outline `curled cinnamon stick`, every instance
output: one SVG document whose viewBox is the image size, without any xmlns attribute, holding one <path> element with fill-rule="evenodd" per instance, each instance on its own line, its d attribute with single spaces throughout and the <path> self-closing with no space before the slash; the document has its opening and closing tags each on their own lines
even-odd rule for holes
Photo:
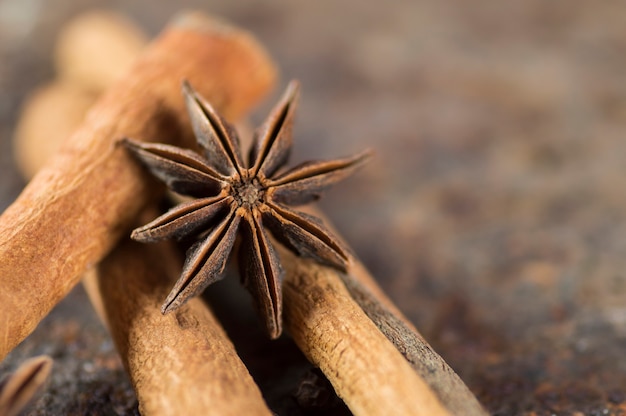
<svg viewBox="0 0 626 416">
<path fill-rule="evenodd" d="M 177 18 L 145 52 L 124 79 L 111 88 L 89 112 L 83 125 L 33 179 L 18 198 L 0 217 L 0 355 L 0 359 L 32 331 L 37 324 L 49 311 L 77 282 L 85 269 L 94 264 L 108 252 L 150 198 L 152 183 L 144 178 L 139 167 L 116 143 L 121 137 L 129 136 L 139 140 L 166 142 L 185 140 L 192 143 L 180 90 L 181 79 L 187 78 L 230 119 L 238 118 L 267 92 L 274 83 L 276 71 L 262 47 L 249 35 L 223 23 L 200 15 L 187 13 Z"/>
<path fill-rule="evenodd" d="M 384 412 L 392 408 L 395 414 L 395 401 L 385 393 L 366 391 L 368 380 L 379 380 L 382 386 L 391 379 L 385 375 L 385 369 L 391 369 L 393 379 L 406 370 L 406 363 L 398 364 L 397 358 L 388 358 L 396 354 L 386 346 L 372 349 L 369 343 L 349 342 L 347 350 L 354 355 L 344 353 L 338 360 L 335 350 L 329 347 L 343 341 L 347 333 L 339 331 L 341 325 L 319 326 L 323 331 L 297 319 L 319 319 L 323 323 L 346 323 L 349 327 L 365 325 L 366 330 L 362 339 L 376 339 L 371 345 L 386 344 L 380 337 L 379 330 L 397 349 L 417 374 L 423 378 L 444 406 L 453 414 L 482 415 L 486 414 L 476 399 L 450 367 L 445 362 L 426 342 L 412 325 L 378 287 L 365 268 L 356 260 L 348 275 L 341 274 L 313 265 L 310 269 L 307 263 L 293 258 L 297 269 L 304 267 L 298 275 L 305 277 L 296 285 L 292 285 L 292 273 L 287 280 L 285 294 L 285 303 L 294 305 L 295 310 L 305 311 L 290 324 L 290 330 L 310 359 L 322 367 L 346 402 L 358 413 Z M 152 323 L 145 328 L 134 325 L 133 320 L 123 320 L 116 330 L 115 338 L 130 339 L 131 335 L 135 341 L 128 345 L 142 344 L 139 340 L 152 330 Z M 127 349 L 121 351 L 131 373 L 136 372 L 140 379 L 149 374 L 157 379 L 171 373 L 163 370 L 167 367 L 141 369 L 140 365 L 133 365 Z M 414 391 L 427 397 L 412 412 L 442 411 L 429 407 L 428 403 L 434 403 L 431 392 L 418 380 Z M 153 388 L 144 388 L 150 384 L 135 384 L 141 401 L 152 403 L 154 399 Z M 121 298 L 115 301 L 108 301 L 111 305 L 119 303 L 123 305 L 134 297 L 120 290 L 106 291 L 103 287 L 102 297 L 117 293 Z M 151 348 L 145 348 L 132 355 L 133 363 L 144 363 L 155 354 Z M 301 299 L 312 293 L 320 295 L 314 303 Z M 362 313 L 352 300 L 358 305 L 376 327 L 364 322 Z M 185 351 L 193 342 L 189 344 L 183 341 L 181 351 Z M 355 373 L 352 369 L 355 362 L 360 370 Z M 189 384 L 193 387 L 195 378 L 191 376 Z M 382 352 L 380 356 L 374 357 L 372 352 Z M 309 279 L 322 275 L 319 281 Z M 154 317 L 147 320 L 154 323 L 158 320 Z M 349 331 L 349 335 L 356 335 L 360 332 Z M 389 368 L 389 360 L 397 362 Z M 401 402 L 409 407 L 411 403 Z M 346 288 L 350 296 L 346 297 Z"/>
<path fill-rule="evenodd" d="M 54 50 L 56 78 L 38 87 L 27 96 L 15 129 L 13 146 L 16 165 L 26 179 L 32 178 L 45 162 L 82 123 L 88 110 L 94 103 L 100 94 L 128 71 L 148 42 L 142 30 L 121 13 L 103 10 L 92 10 L 78 15 L 65 24 L 55 42 Z"/>
<path fill-rule="evenodd" d="M 378 287 L 367 270 L 358 262 L 349 274 L 338 274 L 337 276 L 344 284 L 350 295 L 381 332 L 396 348 L 404 357 L 411 366 L 426 382 L 452 414 L 461 414 L 469 416 L 486 416 L 487 413 L 477 399 L 456 373 L 428 343 L 417 330 L 398 310 L 395 306 Z"/>
<path fill-rule="evenodd" d="M 346 274 L 297 258 L 283 250 L 282 254 L 287 272 L 284 287 L 284 299 L 288 329 L 304 353 L 323 370 L 340 395 L 346 381 L 346 373 L 350 366 L 339 366 L 331 346 L 345 342 L 346 337 L 352 339 L 362 337 L 361 333 L 355 330 L 346 335 L 330 324 L 330 330 L 312 332 L 311 323 L 318 320 L 325 323 L 334 321 L 339 325 L 367 325 L 370 332 L 373 328 L 362 322 L 361 312 L 370 320 L 378 335 L 383 335 L 403 357 L 405 361 L 402 366 L 408 365 L 428 386 L 447 410 L 453 415 L 484 416 L 488 414 L 473 394 L 449 365 L 427 342 L 418 331 L 385 294 L 361 262 L 355 258 L 351 258 L 351 266 Z M 379 351 L 357 340 L 349 344 L 367 367 L 358 374 L 367 374 L 372 369 L 380 371 L 379 367 L 384 365 Z M 350 388 L 344 394 L 347 404 L 355 395 L 357 400 L 372 399 L 369 391 Z M 335 235 L 339 235 L 322 213 L 312 207 L 305 207 L 305 211 L 322 219 Z M 374 403 L 382 410 L 396 404 L 379 397 Z M 310 298 L 313 293 L 315 297 L 314 303 Z M 429 392 L 422 390 L 427 397 Z M 326 287 L 334 288 L 327 291 Z"/>
<path fill-rule="evenodd" d="M 283 284 L 286 327 L 304 354 L 325 373 L 339 395 L 355 415 L 387 415 L 391 414 L 436 416 L 449 414 L 429 387 L 412 369 L 408 363 L 352 299 L 334 270 L 316 264 L 311 261 L 295 257 L 282 250 L 287 276 Z"/>
<path fill-rule="evenodd" d="M 181 263 L 171 244 L 147 245 L 126 241 L 110 253 L 98 266 L 94 273 L 89 273 L 84 282 L 93 304 L 100 305 L 100 315 L 106 321 L 136 391 L 141 414 L 155 415 L 199 415 L 208 414 L 231 415 L 271 415 L 258 388 L 237 354 L 234 347 L 209 309 L 200 298 L 194 298 L 175 312 L 164 316 L 160 311 L 161 304 L 180 271 Z"/>
</svg>

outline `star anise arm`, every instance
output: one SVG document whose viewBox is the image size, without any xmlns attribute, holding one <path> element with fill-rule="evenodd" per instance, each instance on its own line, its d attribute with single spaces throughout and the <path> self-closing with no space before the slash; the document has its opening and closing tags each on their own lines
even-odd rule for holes
<svg viewBox="0 0 626 416">
<path fill-rule="evenodd" d="M 307 203 L 317 199 L 323 191 L 338 182 L 344 179 L 350 175 L 372 156 L 372 151 L 366 151 L 349 158 L 326 161 L 307 162 L 296 167 L 275 178 L 268 180 L 269 193 L 273 201 L 284 203 L 290 205 L 298 205 Z"/>
<path fill-rule="evenodd" d="M 27 360 L 18 367 L 16 371 L 0 380 L 0 415 L 14 415 L 23 414 L 21 411 L 33 398 L 44 385 L 49 376 L 53 364 L 52 359 L 48 356 L 38 356 Z"/>
<path fill-rule="evenodd" d="M 210 103 L 203 98 L 185 81 L 182 86 L 183 93 L 195 136 L 198 142 L 203 149 L 210 165 L 217 171 L 225 175 L 241 174 L 243 167 L 240 146 L 237 133 L 234 129 L 213 107 Z"/>
<path fill-rule="evenodd" d="M 200 293 L 209 285 L 222 278 L 222 274 L 235 241 L 241 217 L 232 208 L 230 214 L 203 239 L 194 244 L 188 251 L 181 275 L 165 300 L 161 310 L 164 314 L 176 309 L 182 305 L 190 298 Z"/>
<path fill-rule="evenodd" d="M 296 81 L 291 81 L 281 99 L 271 112 L 267 119 L 255 133 L 253 144 L 250 150 L 249 161 L 253 175 L 256 175 L 259 171 L 263 173 L 265 177 L 270 177 L 274 172 L 285 164 L 289 156 L 292 145 L 292 129 L 295 110 L 297 106 L 297 101 L 299 94 L 299 83 Z"/>
<path fill-rule="evenodd" d="M 217 194 L 221 189 L 221 183 L 225 178 L 209 167 L 204 159 L 192 151 L 169 145 L 137 142 L 131 139 L 124 139 L 120 142 L 149 169 L 152 174 L 164 182 L 173 191 L 186 195 L 204 197 Z"/>
<path fill-rule="evenodd" d="M 251 294 L 257 307 L 264 321 L 269 336 L 273 339 L 278 338 L 282 331 L 282 300 L 281 283 L 283 276 L 283 271 L 276 252 L 262 226 L 257 212 L 246 215 L 242 229 L 242 244 L 240 248 L 241 253 L 239 257 L 240 270 L 242 274 L 243 283 Z"/>
<path fill-rule="evenodd" d="M 181 239 L 202 230 L 208 229 L 216 220 L 220 214 L 225 214 L 233 200 L 230 196 L 219 195 L 215 197 L 204 198 L 195 200 L 181 204 L 171 209 L 151 222 L 134 230 L 131 235 L 132 239 L 142 242 L 154 242 L 172 238 Z"/>
<path fill-rule="evenodd" d="M 343 271 L 347 269 L 349 258 L 348 251 L 321 222 L 318 218 L 299 212 L 293 211 L 279 204 L 268 202 L 262 209 L 264 223 L 276 239 L 298 255 L 312 258 L 319 262 L 335 267 Z"/>
</svg>

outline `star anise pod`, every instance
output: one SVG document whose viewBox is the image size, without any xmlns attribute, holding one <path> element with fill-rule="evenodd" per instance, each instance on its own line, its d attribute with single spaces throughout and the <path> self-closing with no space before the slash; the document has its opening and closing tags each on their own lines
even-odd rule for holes
<svg viewBox="0 0 626 416">
<path fill-rule="evenodd" d="M 174 310 L 212 283 L 220 279 L 237 236 L 240 235 L 239 260 L 242 283 L 250 291 L 263 318 L 270 337 L 277 338 L 282 330 L 282 301 L 281 286 L 283 270 L 265 228 L 280 242 L 297 254 L 343 270 L 347 268 L 348 256 L 346 248 L 329 232 L 319 219 L 292 209 L 286 205 L 301 205 L 317 199 L 323 190 L 349 175 L 370 155 L 369 151 L 347 159 L 305 163 L 286 171 L 279 172 L 287 161 L 292 144 L 292 127 L 299 87 L 297 82 L 292 82 L 263 125 L 256 131 L 248 162 L 244 164 L 236 131 L 216 112 L 214 108 L 187 84 L 183 83 L 183 92 L 195 135 L 204 154 L 164 144 L 148 144 L 126 139 L 124 143 L 154 175 L 163 181 L 175 192 L 199 198 L 177 206 L 148 224 L 134 230 L 131 237 L 137 241 L 150 242 L 171 238 L 180 239 L 196 235 L 197 240 L 188 251 L 181 275 L 162 306 L 163 314 Z"/>
</svg>

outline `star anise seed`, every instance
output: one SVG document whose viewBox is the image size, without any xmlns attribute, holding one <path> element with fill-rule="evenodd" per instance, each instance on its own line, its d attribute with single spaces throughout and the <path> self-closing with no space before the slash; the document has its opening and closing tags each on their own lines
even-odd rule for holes
<svg viewBox="0 0 626 416">
<path fill-rule="evenodd" d="M 124 144 L 156 176 L 175 192 L 199 198 L 190 202 L 182 203 L 148 224 L 134 230 L 131 237 L 140 242 L 152 242 L 170 238 L 181 239 L 194 234 L 198 239 L 188 251 L 181 275 L 162 306 L 163 314 L 175 310 L 191 297 L 200 293 L 210 284 L 220 279 L 236 239 L 240 235 L 239 261 L 242 283 L 250 291 L 271 338 L 277 338 L 282 332 L 282 301 L 281 286 L 283 270 L 265 228 L 281 243 L 300 256 L 306 256 L 341 270 L 346 270 L 349 257 L 347 250 L 326 228 L 318 218 L 291 209 L 286 205 L 301 205 L 317 199 L 323 190 L 349 175 L 371 155 L 368 151 L 350 158 L 330 161 L 308 162 L 279 174 L 288 159 L 292 143 L 292 128 L 299 88 L 297 82 L 292 80 L 282 98 L 263 125 L 256 132 L 246 165 L 243 161 L 237 133 L 187 82 L 183 83 L 183 92 L 194 132 L 204 154 L 164 144 L 150 144 L 124 139 Z"/>
</svg>

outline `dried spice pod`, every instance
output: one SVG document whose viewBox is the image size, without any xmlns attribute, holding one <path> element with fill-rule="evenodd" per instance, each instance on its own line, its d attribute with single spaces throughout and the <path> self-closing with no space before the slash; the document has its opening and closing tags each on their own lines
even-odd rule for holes
<svg viewBox="0 0 626 416">
<path fill-rule="evenodd" d="M 127 71 L 147 43 L 147 38 L 138 27 L 121 14 L 110 11 L 96 10 L 81 14 L 66 24 L 56 40 L 54 55 L 56 65 L 57 79 L 34 90 L 24 103 L 14 136 L 14 155 L 18 167 L 25 178 L 30 179 L 45 162 L 82 123 L 88 110 L 100 94 Z"/>
<path fill-rule="evenodd" d="M 276 174 L 286 163 L 292 146 L 292 126 L 298 94 L 298 83 L 292 82 L 266 121 L 256 133 L 247 163 L 243 162 L 238 136 L 230 124 L 205 100 L 186 83 L 183 89 L 192 124 L 202 155 L 186 149 L 160 144 L 144 144 L 127 139 L 123 143 L 157 177 L 167 184 L 172 191 L 200 198 L 177 206 L 150 223 L 133 231 L 132 238 L 146 243 L 165 239 L 198 236 L 197 242 L 189 249 L 181 276 L 163 304 L 163 313 L 174 311 L 192 297 L 200 293 L 210 284 L 220 279 L 237 236 L 241 236 L 239 259 L 242 282 L 251 293 L 271 338 L 276 338 L 282 333 L 282 299 L 281 286 L 283 271 L 265 227 L 282 243 L 294 252 L 345 271 L 348 264 L 348 251 L 316 218 L 290 209 L 286 205 L 299 205 L 317 199 L 323 190 L 354 172 L 370 156 L 369 151 L 347 159 L 306 163 L 282 173 Z"/>
<path fill-rule="evenodd" d="M 466 414 L 481 415 L 485 413 L 467 388 L 441 358 L 430 347 L 389 301 L 371 279 L 360 263 L 353 260 L 349 275 L 334 272 L 332 269 L 320 268 L 313 262 L 304 262 L 306 274 L 326 272 L 333 279 L 342 278 L 351 295 L 382 332 L 403 354 L 417 373 L 422 376 L 439 398 L 444 406 L 454 414 Z M 332 292 L 319 290 L 317 282 L 310 292 L 319 294 L 317 309 L 326 309 L 326 313 L 342 315 L 343 322 L 353 325 L 355 321 L 354 315 L 345 312 L 351 310 L 350 302 L 331 303 L 326 301 L 326 297 L 334 296 Z M 304 346 L 303 350 L 332 344 L 332 340 L 337 338 L 337 334 L 329 330 L 319 337 L 305 325 L 290 327 L 292 333 L 301 335 L 310 346 Z M 135 373 L 141 378 L 155 372 L 155 367 L 142 370 L 141 363 L 150 362 L 156 365 L 156 370 L 166 368 L 168 362 L 156 362 L 149 357 L 155 356 L 152 351 L 148 348 L 135 351 L 131 354 Z M 330 378 L 341 378 L 344 371 L 349 370 L 343 360 L 336 361 L 333 354 L 319 354 L 320 365 L 325 368 Z M 133 320 L 123 319 L 117 331 L 140 339 L 152 331 L 152 324 L 131 327 Z M 352 403 L 363 399 L 361 391 L 357 388 L 345 388 L 345 384 L 338 388 L 346 401 Z M 147 377 L 147 381 L 137 394 L 152 402 L 156 401 L 161 394 L 154 393 L 149 381 L 155 378 Z M 123 298 L 113 301 L 114 305 L 132 301 L 134 292 L 118 290 L 112 292 Z M 299 302 L 298 298 L 308 293 L 289 290 L 285 294 L 287 303 Z M 350 346 L 359 354 L 367 355 L 372 352 L 371 345 L 361 345 L 357 343 Z M 200 302 L 196 299 L 168 317 L 188 316 L 188 306 Z M 394 404 L 380 399 L 378 403 L 380 409 L 390 409 Z M 376 373 L 378 360 L 370 360 Z M 101 289 L 96 287 L 102 296 L 108 296 Z M 155 323 L 160 316 L 158 313 L 152 319 Z M 360 374 L 371 376 L 367 369 Z M 163 297 L 166 292 L 161 292 L 157 297 Z M 185 317 L 180 322 L 190 322 Z M 229 369 L 228 365 L 224 364 L 222 369 Z M 163 392 L 164 397 L 172 397 Z M 289 259 L 285 259 L 289 268 Z M 370 331 L 376 332 L 370 325 Z M 158 364 L 164 364 L 160 369 Z"/>
<path fill-rule="evenodd" d="M 136 164 L 117 143 L 120 138 L 129 135 L 145 141 L 191 140 L 191 132 L 181 120 L 185 120 L 184 104 L 179 92 L 181 79 L 188 78 L 230 118 L 238 118 L 267 92 L 274 83 L 276 71 L 263 48 L 249 35 L 224 23 L 196 13 L 187 13 L 178 17 L 168 28 L 142 55 L 123 80 L 110 89 L 92 108 L 81 128 L 65 142 L 61 149 L 37 174 L 17 199 L 0 217 L 0 354 L 1 358 L 31 332 L 37 324 L 49 311 L 78 281 L 86 269 L 104 256 L 125 233 L 137 214 L 156 192 L 149 182 L 144 181 Z"/>
</svg>

